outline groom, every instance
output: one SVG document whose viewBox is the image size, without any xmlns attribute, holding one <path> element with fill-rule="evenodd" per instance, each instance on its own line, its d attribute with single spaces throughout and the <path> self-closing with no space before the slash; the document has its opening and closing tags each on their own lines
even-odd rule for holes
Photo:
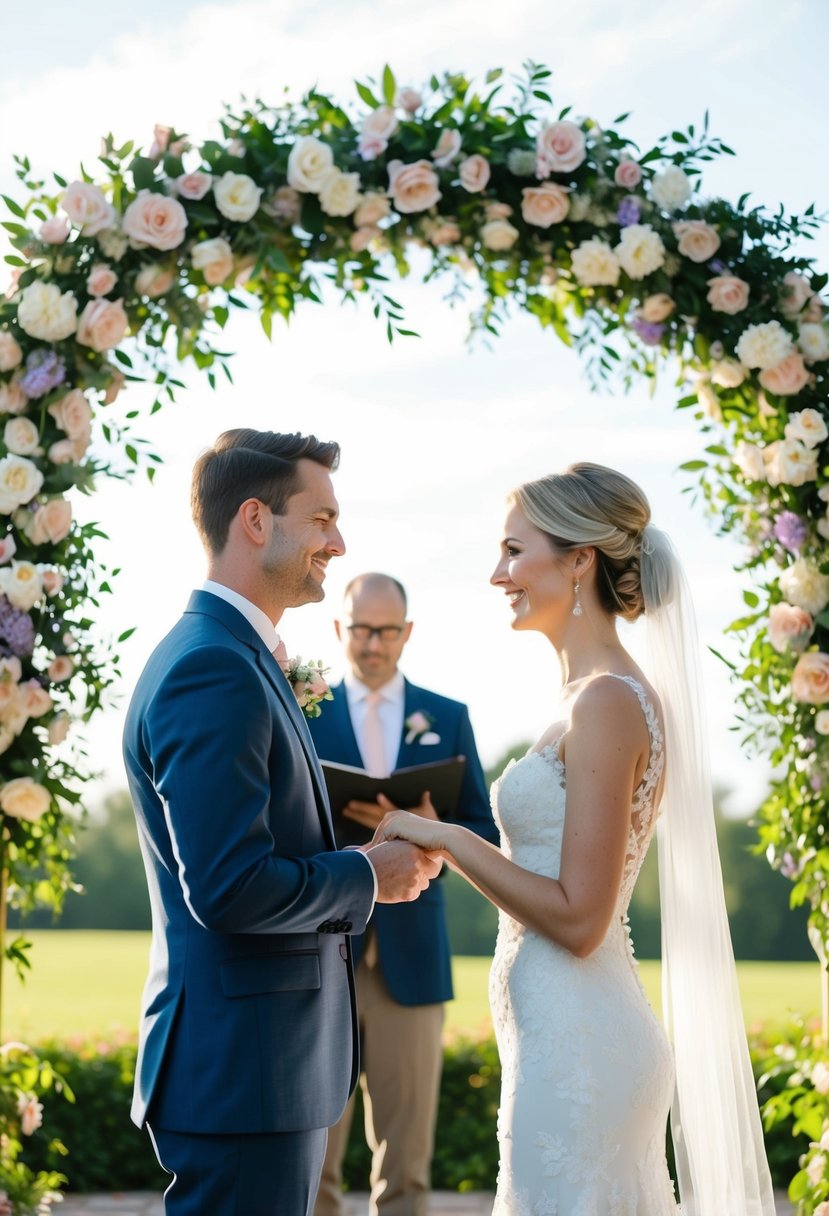
<svg viewBox="0 0 829 1216">
<path fill-rule="evenodd" d="M 274 629 L 286 608 L 322 599 L 327 562 L 344 551 L 330 472 L 338 462 L 339 446 L 309 437 L 241 429 L 224 433 L 195 465 L 191 497 L 193 516 L 208 556 L 208 577 L 180 620 L 151 656 L 133 694 L 125 726 L 124 755 L 153 911 L 153 943 L 144 1001 L 133 1110 L 134 1122 L 147 1125 L 161 1164 L 174 1177 L 165 1195 L 166 1216 L 207 1216 L 224 1212 L 250 1216 L 310 1216 L 317 1188 L 329 1124 L 337 1122 L 355 1082 L 358 1065 L 350 936 L 364 931 L 375 903 L 415 899 L 440 868 L 417 849 L 401 842 L 337 853 L 322 776 L 303 716 L 274 652 L 281 645 Z"/>
</svg>

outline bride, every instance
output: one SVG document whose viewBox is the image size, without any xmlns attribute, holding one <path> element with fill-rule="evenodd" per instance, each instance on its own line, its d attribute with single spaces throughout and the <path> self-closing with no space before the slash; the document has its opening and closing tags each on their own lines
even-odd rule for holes
<svg viewBox="0 0 829 1216">
<path fill-rule="evenodd" d="M 439 853 L 500 909 L 498 940 L 490 978 L 490 1000 L 503 1073 L 499 1125 L 500 1165 L 494 1216 L 773 1216 L 774 1204 L 742 1021 L 716 847 L 689 601 L 670 541 L 650 525 L 649 503 L 634 482 L 610 468 L 584 463 L 519 487 L 513 494 L 493 583 L 508 596 L 514 629 L 543 632 L 557 652 L 561 668 L 563 717 L 547 727 L 528 755 L 510 764 L 493 788 L 493 805 L 503 838 L 500 850 L 467 830 L 404 811 L 390 811 L 375 839 L 404 838 Z M 625 913 L 657 822 L 663 930 L 664 1030 L 649 1005 L 637 974 Z M 633 620 L 644 614 L 650 628 L 654 667 L 649 681 L 618 640 L 616 617 Z M 682 1205 L 679 1209 L 666 1165 L 665 1141 L 669 1108 Z"/>
</svg>

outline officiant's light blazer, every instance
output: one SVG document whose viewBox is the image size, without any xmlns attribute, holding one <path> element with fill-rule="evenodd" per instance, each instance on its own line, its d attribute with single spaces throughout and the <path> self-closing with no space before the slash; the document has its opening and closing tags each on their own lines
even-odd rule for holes
<svg viewBox="0 0 829 1216">
<path fill-rule="evenodd" d="M 336 852 L 324 783 L 304 719 L 287 680 L 255 630 L 234 607 L 205 591 L 194 592 L 184 616 L 157 648 L 138 682 L 125 723 L 124 753 L 152 904 L 153 937 L 149 975 L 144 994 L 132 1119 L 140 1125 L 147 1118 L 172 1131 L 219 1133 L 302 1131 L 331 1125 L 339 1118 L 358 1074 L 357 1035 L 349 932 L 363 932 L 372 905 L 373 879 L 365 858 L 354 852 Z"/>
</svg>

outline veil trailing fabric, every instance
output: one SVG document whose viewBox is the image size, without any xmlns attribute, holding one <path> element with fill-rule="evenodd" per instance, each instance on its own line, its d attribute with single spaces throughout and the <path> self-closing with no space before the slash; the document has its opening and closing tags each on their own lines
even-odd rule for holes
<svg viewBox="0 0 829 1216">
<path fill-rule="evenodd" d="M 709 761 L 703 728 L 704 704 L 695 621 L 689 588 L 668 535 L 649 525 L 643 536 L 641 574 L 648 628 L 649 676 L 662 703 L 666 742 L 666 778 L 657 830 L 662 930 L 663 1019 L 675 1053 L 676 1079 L 671 1122 L 682 1216 L 774 1216 L 775 1206 L 744 1026 L 725 903 L 715 827 Z"/>
</svg>

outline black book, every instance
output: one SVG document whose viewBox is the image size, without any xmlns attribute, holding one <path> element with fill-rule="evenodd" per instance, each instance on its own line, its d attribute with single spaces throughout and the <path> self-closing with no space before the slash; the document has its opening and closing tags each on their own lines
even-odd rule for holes
<svg viewBox="0 0 829 1216">
<path fill-rule="evenodd" d="M 462 785 L 466 761 L 464 755 L 447 759 L 397 770 L 385 778 L 372 777 L 362 768 L 322 760 L 321 764 L 329 795 L 338 847 L 368 843 L 374 832 L 341 815 L 343 810 L 350 801 L 376 802 L 378 794 L 383 793 L 397 808 L 410 809 L 418 805 L 425 791 L 429 791 L 435 810 L 441 818 L 452 817 L 457 808 Z"/>
</svg>

